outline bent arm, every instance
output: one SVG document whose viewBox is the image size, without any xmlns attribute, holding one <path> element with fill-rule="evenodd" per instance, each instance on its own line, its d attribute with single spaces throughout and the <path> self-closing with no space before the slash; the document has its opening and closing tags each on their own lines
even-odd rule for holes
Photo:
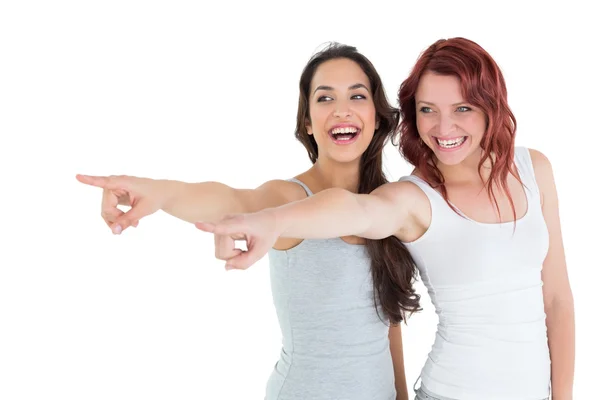
<svg viewBox="0 0 600 400">
<path fill-rule="evenodd" d="M 530 150 L 535 170 L 536 179 L 542 195 L 542 210 L 549 234 L 549 249 L 542 269 L 543 291 L 549 349 L 550 349 L 552 398 L 558 400 L 571 400 L 573 388 L 575 349 L 574 303 L 568 276 L 559 215 L 558 198 L 551 165 L 548 159 L 542 154 L 534 150 Z"/>
</svg>

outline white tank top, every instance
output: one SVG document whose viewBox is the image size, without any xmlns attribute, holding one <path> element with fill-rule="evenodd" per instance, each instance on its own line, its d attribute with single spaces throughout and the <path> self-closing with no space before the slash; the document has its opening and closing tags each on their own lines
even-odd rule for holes
<svg viewBox="0 0 600 400">
<path fill-rule="evenodd" d="M 421 374 L 422 383 L 428 390 L 441 396 L 463 400 L 501 400 L 542 399 L 549 396 L 550 364 L 542 289 L 541 269 L 548 250 L 549 238 L 540 203 L 540 196 L 528 148 L 516 147 L 515 160 L 518 173 L 525 186 L 528 205 L 526 214 L 516 222 L 516 230 L 513 222 L 490 224 L 477 222 L 452 210 L 440 194 L 420 178 L 410 175 L 399 180 L 413 182 L 424 191 L 430 201 L 432 216 L 431 225 L 422 237 L 410 243 L 405 243 L 417 264 L 421 278 L 428 291 L 439 318 L 435 341 Z"/>
</svg>

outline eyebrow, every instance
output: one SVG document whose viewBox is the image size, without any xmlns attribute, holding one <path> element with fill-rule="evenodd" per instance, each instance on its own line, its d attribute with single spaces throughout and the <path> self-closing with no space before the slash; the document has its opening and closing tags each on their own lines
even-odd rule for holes
<svg viewBox="0 0 600 400">
<path fill-rule="evenodd" d="M 463 104 L 469 104 L 468 102 L 464 101 L 462 102 L 460 102 L 452 104 L 452 106 L 457 106 Z M 430 102 L 424 101 L 418 101 L 417 104 L 419 103 L 423 103 L 428 105 L 432 105 L 435 106 L 435 104 Z"/>
<path fill-rule="evenodd" d="M 363 88 L 368 91 L 370 90 L 363 84 L 361 83 L 357 83 L 348 87 L 348 90 L 354 90 L 359 88 Z M 314 91 L 313 94 L 317 92 L 319 90 L 333 91 L 335 89 L 334 88 L 330 86 L 320 85 L 322 86 L 318 86 Z"/>
</svg>

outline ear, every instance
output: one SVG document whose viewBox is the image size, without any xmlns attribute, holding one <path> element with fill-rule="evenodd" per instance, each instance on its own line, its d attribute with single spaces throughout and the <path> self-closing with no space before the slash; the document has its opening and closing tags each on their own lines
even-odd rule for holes
<svg viewBox="0 0 600 400">
<path fill-rule="evenodd" d="M 307 118 L 305 121 L 305 127 L 309 135 L 313 135 L 311 123 L 309 119 Z"/>
<path fill-rule="evenodd" d="M 380 123 L 380 119 L 378 118 L 376 119 L 375 130 L 379 129 Z"/>
</svg>

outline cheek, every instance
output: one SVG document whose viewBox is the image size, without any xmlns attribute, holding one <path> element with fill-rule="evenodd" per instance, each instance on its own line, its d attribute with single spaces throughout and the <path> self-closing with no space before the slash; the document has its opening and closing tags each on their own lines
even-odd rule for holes
<svg viewBox="0 0 600 400">
<path fill-rule="evenodd" d="M 314 107 L 316 108 L 312 110 L 310 114 L 311 123 L 314 129 L 324 124 L 325 121 L 327 116 L 327 112 L 321 107 Z"/>
<path fill-rule="evenodd" d="M 378 128 L 377 121 L 377 115 L 375 110 L 373 109 L 371 113 L 368 114 L 368 119 L 363 119 L 363 123 L 365 128 L 367 128 L 366 132 L 367 132 L 365 136 L 369 138 L 369 142 L 374 136 L 375 132 Z"/>
<path fill-rule="evenodd" d="M 374 122 L 377 114 L 375 106 L 372 104 L 371 104 L 368 111 L 369 111 L 369 115 Z"/>
<path fill-rule="evenodd" d="M 420 136 L 424 135 L 425 134 L 429 131 L 430 131 L 434 124 L 433 120 L 430 118 L 426 118 L 421 116 L 417 116 L 416 121 L 417 130 Z"/>
<path fill-rule="evenodd" d="M 356 110 L 360 113 L 359 114 L 360 118 L 365 125 L 374 127 L 376 122 L 376 111 L 373 105 Z"/>
<path fill-rule="evenodd" d="M 486 128 L 486 123 L 485 118 L 476 117 L 471 119 L 470 119 L 467 124 L 468 129 L 470 130 L 467 132 L 476 137 L 482 136 L 485 132 Z"/>
<path fill-rule="evenodd" d="M 376 126 L 376 116 L 375 112 L 372 113 L 367 110 L 363 110 L 359 111 L 357 109 L 355 114 L 351 120 L 359 124 L 362 128 L 362 135 L 367 136 L 375 132 Z"/>
</svg>

